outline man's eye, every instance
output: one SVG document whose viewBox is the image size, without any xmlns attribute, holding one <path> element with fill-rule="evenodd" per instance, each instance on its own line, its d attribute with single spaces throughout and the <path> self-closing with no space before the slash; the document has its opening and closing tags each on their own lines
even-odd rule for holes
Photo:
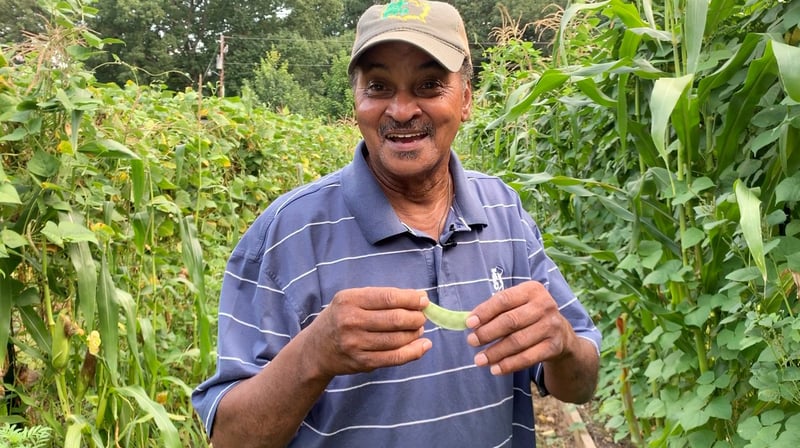
<svg viewBox="0 0 800 448">
<path fill-rule="evenodd" d="M 435 89 L 439 87 L 440 87 L 440 83 L 434 80 L 429 80 L 431 81 L 426 81 L 421 84 L 420 87 L 423 90 L 428 90 Z"/>
<path fill-rule="evenodd" d="M 444 88 L 443 83 L 435 79 L 431 79 L 433 80 L 425 81 L 419 84 L 417 91 L 420 96 L 427 96 L 427 97 L 439 95 L 443 92 Z"/>
<path fill-rule="evenodd" d="M 369 82 L 365 90 L 368 92 L 376 92 L 374 93 L 380 92 L 386 90 L 386 88 L 384 84 L 376 82 Z"/>
</svg>

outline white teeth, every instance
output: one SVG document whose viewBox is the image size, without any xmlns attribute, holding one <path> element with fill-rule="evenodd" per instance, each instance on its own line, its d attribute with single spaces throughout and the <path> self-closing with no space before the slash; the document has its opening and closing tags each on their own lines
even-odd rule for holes
<svg viewBox="0 0 800 448">
<path fill-rule="evenodd" d="M 387 134 L 387 138 L 395 139 L 398 138 L 413 138 L 420 137 L 426 135 L 423 133 L 414 133 L 412 134 Z"/>
</svg>

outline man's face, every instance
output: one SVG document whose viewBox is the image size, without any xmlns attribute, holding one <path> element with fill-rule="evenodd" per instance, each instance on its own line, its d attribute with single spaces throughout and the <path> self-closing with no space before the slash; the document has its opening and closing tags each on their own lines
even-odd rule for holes
<svg viewBox="0 0 800 448">
<path fill-rule="evenodd" d="M 373 47 L 360 57 L 356 68 L 355 97 L 355 108 L 356 118 L 369 153 L 369 164 L 380 178 L 406 181 L 446 172 L 446 163 L 449 159 L 449 150 L 461 123 L 469 117 L 471 102 L 471 85 L 463 81 L 460 73 L 451 73 L 441 66 L 429 55 L 415 46 L 400 42 L 386 42 Z"/>
</svg>

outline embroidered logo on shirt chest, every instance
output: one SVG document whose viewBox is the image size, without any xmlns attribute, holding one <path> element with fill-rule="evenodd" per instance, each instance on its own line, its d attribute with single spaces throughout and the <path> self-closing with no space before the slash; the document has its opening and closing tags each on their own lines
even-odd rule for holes
<svg viewBox="0 0 800 448">
<path fill-rule="evenodd" d="M 491 281 L 493 289 L 496 292 L 500 291 L 504 289 L 503 274 L 504 270 L 499 265 L 491 269 Z"/>
</svg>

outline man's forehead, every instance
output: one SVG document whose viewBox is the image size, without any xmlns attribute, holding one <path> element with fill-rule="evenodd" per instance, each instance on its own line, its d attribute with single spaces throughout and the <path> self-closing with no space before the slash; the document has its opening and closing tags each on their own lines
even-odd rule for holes
<svg viewBox="0 0 800 448">
<path fill-rule="evenodd" d="M 377 44 L 363 53 L 356 62 L 356 66 L 366 69 L 377 67 L 389 68 L 386 62 L 395 63 L 401 61 L 405 65 L 410 63 L 414 65 L 416 69 L 437 69 L 443 71 L 448 71 L 437 60 L 423 49 L 407 42 L 395 41 L 388 41 Z"/>
</svg>

